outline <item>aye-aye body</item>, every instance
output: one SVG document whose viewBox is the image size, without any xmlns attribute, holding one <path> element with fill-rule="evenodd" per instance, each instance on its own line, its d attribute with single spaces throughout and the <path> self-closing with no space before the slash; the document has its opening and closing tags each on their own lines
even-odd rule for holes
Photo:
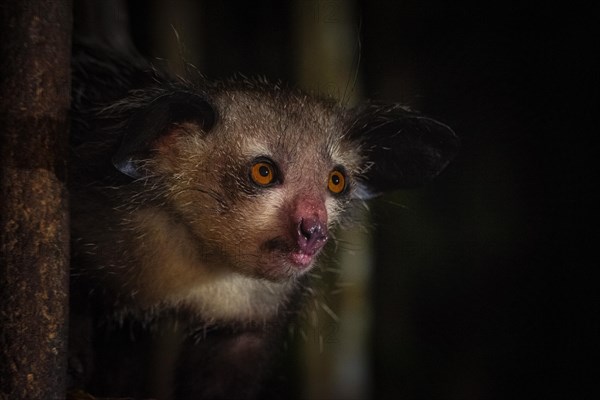
<svg viewBox="0 0 600 400">
<path fill-rule="evenodd" d="M 176 372 L 171 379 L 176 398 L 258 397 L 284 326 L 297 308 L 298 294 L 321 249 L 356 204 L 383 192 L 420 185 L 437 175 L 454 155 L 459 143 L 449 127 L 395 105 L 365 105 L 349 110 L 336 103 L 260 80 L 240 78 L 214 83 L 200 77 L 193 83 L 170 77 L 139 58 L 79 46 L 74 53 L 73 77 L 72 168 L 71 186 L 73 267 L 72 290 L 71 372 L 76 383 L 95 394 L 146 396 L 141 382 L 148 379 L 141 366 L 151 345 L 146 339 L 156 323 L 167 317 L 185 322 L 185 349 L 176 359 Z"/>
</svg>

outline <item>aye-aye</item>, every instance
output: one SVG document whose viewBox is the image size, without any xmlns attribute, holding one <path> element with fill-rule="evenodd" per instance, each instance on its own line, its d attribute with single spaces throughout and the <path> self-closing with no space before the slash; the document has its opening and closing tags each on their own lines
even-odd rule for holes
<svg viewBox="0 0 600 400">
<path fill-rule="evenodd" d="M 397 105 L 366 104 L 349 110 L 338 103 L 260 80 L 238 78 L 214 83 L 199 76 L 194 82 L 171 77 L 140 58 L 114 54 L 109 51 L 79 46 L 73 55 L 72 160 L 71 186 L 72 228 L 71 375 L 75 383 L 94 394 L 116 396 L 147 396 L 142 382 L 149 379 L 144 367 L 152 345 L 145 338 L 151 335 L 153 325 L 167 317 L 185 322 L 187 344 L 178 356 L 173 381 L 175 398 L 254 397 L 260 395 L 278 341 L 296 307 L 305 279 L 336 226 L 344 223 L 353 207 L 367 199 L 387 191 L 418 186 L 434 178 L 457 152 L 458 140 L 448 126 Z"/>
</svg>

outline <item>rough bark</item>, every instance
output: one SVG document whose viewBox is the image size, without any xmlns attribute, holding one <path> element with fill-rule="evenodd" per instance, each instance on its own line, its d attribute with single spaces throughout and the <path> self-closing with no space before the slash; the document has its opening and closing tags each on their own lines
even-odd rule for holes
<svg viewBox="0 0 600 400">
<path fill-rule="evenodd" d="M 53 0 L 4 0 L 0 6 L 0 133 L 0 297 L 0 399 L 49 399 L 64 398 L 66 375 L 66 363 L 69 236 L 66 183 L 66 150 L 70 93 L 70 67 L 71 5 L 69 1 Z"/>
</svg>

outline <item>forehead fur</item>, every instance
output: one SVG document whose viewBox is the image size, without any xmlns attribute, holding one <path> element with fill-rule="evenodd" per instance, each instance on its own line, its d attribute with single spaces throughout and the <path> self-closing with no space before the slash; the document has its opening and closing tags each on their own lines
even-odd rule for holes
<svg viewBox="0 0 600 400">
<path fill-rule="evenodd" d="M 344 126 L 341 120 L 342 109 L 333 102 L 314 98 L 298 91 L 281 90 L 277 87 L 243 86 L 235 86 L 226 90 L 221 90 L 212 96 L 212 100 L 217 110 L 219 135 L 224 135 L 228 141 L 234 140 L 243 143 L 243 150 L 250 156 L 262 155 L 275 157 L 281 162 L 324 162 L 336 164 L 345 164 L 354 161 L 348 159 L 348 146 L 344 146 L 343 132 Z"/>
</svg>

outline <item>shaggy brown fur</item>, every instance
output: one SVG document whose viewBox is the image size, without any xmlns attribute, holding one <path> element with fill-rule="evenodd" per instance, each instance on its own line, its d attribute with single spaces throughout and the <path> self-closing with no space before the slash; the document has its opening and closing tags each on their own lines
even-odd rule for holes
<svg viewBox="0 0 600 400">
<path fill-rule="evenodd" d="M 213 83 L 201 78 L 195 83 L 173 79 L 142 61 L 84 48 L 75 54 L 74 70 L 72 208 L 73 235 L 72 331 L 82 335 L 73 342 L 73 374 L 80 384 L 107 396 L 144 395 L 137 371 L 124 371 L 139 368 L 145 349 L 139 347 L 154 324 L 169 315 L 185 325 L 186 354 L 180 357 L 188 373 L 195 371 L 194 381 L 176 382 L 177 397 L 203 398 L 250 397 L 258 395 L 270 358 L 270 349 L 294 310 L 298 291 L 333 229 L 342 222 L 354 204 L 382 192 L 423 183 L 438 174 L 457 150 L 457 139 L 447 126 L 397 107 L 368 105 L 349 111 L 335 103 L 265 82 L 242 79 Z M 200 340 L 189 341 L 188 333 L 203 329 Z M 126 329 L 136 333 L 128 341 Z"/>
</svg>

